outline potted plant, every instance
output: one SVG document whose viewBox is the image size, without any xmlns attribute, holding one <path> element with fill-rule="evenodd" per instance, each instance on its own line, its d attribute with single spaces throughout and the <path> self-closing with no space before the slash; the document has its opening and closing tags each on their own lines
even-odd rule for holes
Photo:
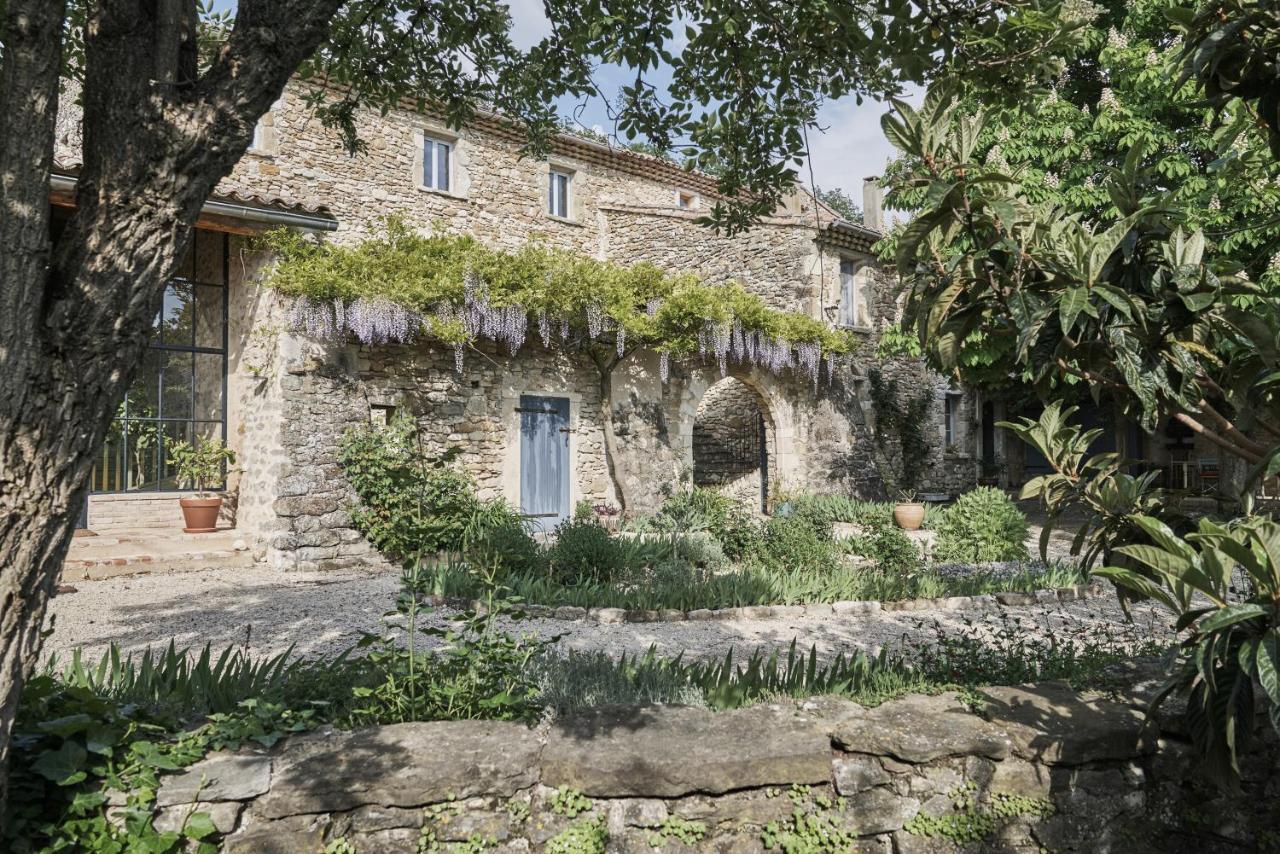
<svg viewBox="0 0 1280 854">
<path fill-rule="evenodd" d="M 919 530 L 923 524 L 925 512 L 924 504 L 916 500 L 915 490 L 899 490 L 898 497 L 893 509 L 893 518 L 895 522 L 902 530 L 912 531 Z"/>
<path fill-rule="evenodd" d="M 194 489 L 198 494 L 181 498 L 179 502 L 183 513 L 186 533 L 209 533 L 215 531 L 222 501 L 222 496 L 209 493 L 209 488 L 222 482 L 224 478 L 224 465 L 234 464 L 236 455 L 219 440 L 208 440 L 196 445 L 183 441 L 174 442 L 168 446 L 168 463 L 176 467 L 176 479 L 181 487 Z"/>
<path fill-rule="evenodd" d="M 593 510 L 596 515 L 597 519 L 607 531 L 615 533 L 620 529 L 620 509 L 606 502 L 594 506 Z"/>
</svg>

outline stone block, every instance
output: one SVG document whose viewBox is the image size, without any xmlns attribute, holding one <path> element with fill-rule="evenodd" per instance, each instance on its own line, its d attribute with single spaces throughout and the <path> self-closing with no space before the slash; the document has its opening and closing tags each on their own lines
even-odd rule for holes
<svg viewBox="0 0 1280 854">
<path fill-rule="evenodd" d="M 528 728 L 518 723 L 461 721 L 399 724 L 347 732 L 324 731 L 290 740 L 289 759 L 277 762 L 271 791 L 257 801 L 256 809 L 269 818 L 343 811 L 369 805 L 417 807 L 480 794 L 506 797 L 535 783 L 538 742 Z"/>
<path fill-rule="evenodd" d="M 900 796 L 885 788 L 874 788 L 856 794 L 848 798 L 848 815 L 862 836 L 893 832 L 902 829 L 905 823 L 915 816 L 920 810 L 920 801 L 914 798 Z"/>
<path fill-rule="evenodd" d="M 994 594 L 999 604 L 1006 607 L 1013 606 L 1020 607 L 1033 605 L 1037 603 L 1037 598 L 1032 594 L 1013 592 L 1002 592 Z"/>
<path fill-rule="evenodd" d="M 892 777 L 877 760 L 869 756 L 836 757 L 832 762 L 834 779 L 836 790 L 842 795 L 851 795 L 890 782 Z"/>
<path fill-rule="evenodd" d="M 1071 765 L 1104 760 L 1123 760 L 1154 752 L 1157 743 L 1155 726 L 1147 721 L 1141 711 L 1129 705 L 1103 698 L 1085 699 L 1073 692 L 1067 684 L 1059 682 L 1044 682 L 1034 686 L 996 687 L 982 690 L 986 700 L 982 710 L 985 717 L 1006 733 L 1012 742 L 1015 755 L 1038 763 Z"/>
<path fill-rule="evenodd" d="M 201 802 L 194 804 L 184 804 L 160 809 L 153 821 L 153 825 L 159 832 L 181 832 L 190 816 L 197 812 L 203 812 L 209 815 L 211 821 L 219 834 L 226 835 L 232 833 L 236 828 L 240 815 L 244 808 L 244 804 L 238 801 L 224 801 L 215 803 Z"/>
<path fill-rule="evenodd" d="M 882 609 L 882 603 L 875 601 L 839 601 L 834 603 L 830 606 L 833 613 L 837 615 L 848 615 L 869 614 L 877 612 Z"/>
<path fill-rule="evenodd" d="M 157 794 L 156 804 L 160 807 L 198 802 L 239 801 L 251 799 L 268 791 L 272 777 L 272 759 L 267 756 L 215 754 L 187 768 L 184 772 L 164 778 Z"/>
<path fill-rule="evenodd" d="M 846 751 L 890 757 L 913 764 L 927 763 L 944 756 L 973 755 L 1000 758 L 1007 756 L 1011 747 L 1010 741 L 1000 729 L 974 714 L 958 702 L 953 692 L 932 696 L 914 695 L 888 702 L 850 718 L 837 727 L 832 735 L 833 742 Z"/>
<path fill-rule="evenodd" d="M 556 619 L 566 621 L 579 621 L 585 619 L 588 612 L 586 608 L 569 606 L 561 606 L 554 609 L 552 616 Z"/>
<path fill-rule="evenodd" d="M 675 797 L 696 792 L 719 793 L 743 788 L 827 782 L 830 778 L 830 741 L 821 722 L 803 718 L 784 707 L 760 706 L 719 713 L 684 707 L 646 707 L 604 708 L 554 723 L 541 757 L 542 781 L 547 786 L 572 786 L 593 797 Z"/>
</svg>

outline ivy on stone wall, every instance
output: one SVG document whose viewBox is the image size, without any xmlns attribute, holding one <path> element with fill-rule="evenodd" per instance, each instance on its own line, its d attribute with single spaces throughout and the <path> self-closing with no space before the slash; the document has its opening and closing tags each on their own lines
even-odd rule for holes
<svg viewBox="0 0 1280 854">
<path fill-rule="evenodd" d="M 871 400 L 874 407 L 875 417 L 874 437 L 878 447 L 883 449 L 890 437 L 896 440 L 900 457 L 900 476 L 895 482 L 892 477 L 882 473 L 887 490 L 913 494 L 920 483 L 930 451 L 925 431 L 927 426 L 931 394 L 927 389 L 912 397 L 903 399 L 897 378 L 886 378 L 879 369 L 871 369 L 868 373 Z"/>
<path fill-rule="evenodd" d="M 406 342 L 424 335 L 454 345 L 459 372 L 466 346 L 481 338 L 502 342 L 514 356 L 532 333 L 546 346 L 615 348 L 619 357 L 641 346 L 658 351 L 664 381 L 670 358 L 704 357 L 718 360 L 723 371 L 730 360 L 778 372 L 792 368 L 817 383 L 824 361 L 828 375 L 855 347 L 854 337 L 803 314 L 774 310 L 738 283 L 707 284 L 692 274 L 669 275 L 649 264 L 624 267 L 533 244 L 511 253 L 487 248 L 469 236 L 419 234 L 397 219 L 387 219 L 381 234 L 351 246 L 317 242 L 285 229 L 269 233 L 262 243 L 279 257 L 265 283 L 294 300 L 292 324 L 312 336 L 327 339 L 352 337 L 366 344 Z"/>
</svg>

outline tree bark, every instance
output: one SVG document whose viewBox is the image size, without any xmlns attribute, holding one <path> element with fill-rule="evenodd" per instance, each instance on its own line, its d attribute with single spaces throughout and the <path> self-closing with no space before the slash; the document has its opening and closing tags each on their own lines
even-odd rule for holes
<svg viewBox="0 0 1280 854">
<path fill-rule="evenodd" d="M 298 65 L 319 45 L 343 0 L 240 0 L 232 35 L 203 74 L 196 78 L 188 23 L 194 19 L 194 0 L 98 0 L 85 31 L 84 148 L 74 214 L 54 246 L 50 245 L 48 201 L 65 0 L 8 0 L 0 88 L 0 314 L 0 805 L 4 799 L 9 740 L 22 687 L 36 663 L 47 602 L 62 564 L 95 457 L 143 353 L 165 282 L 186 249 L 202 204 L 248 148 L 256 120 L 269 109 Z"/>
</svg>

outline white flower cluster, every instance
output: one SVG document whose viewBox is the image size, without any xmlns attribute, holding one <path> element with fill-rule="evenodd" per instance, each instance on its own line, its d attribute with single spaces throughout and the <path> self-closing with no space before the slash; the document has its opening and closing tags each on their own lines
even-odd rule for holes
<svg viewBox="0 0 1280 854">
<path fill-rule="evenodd" d="M 1210 200 L 1208 204 L 1209 210 L 1218 211 L 1221 209 L 1221 201 L 1216 193 Z"/>
<path fill-rule="evenodd" d="M 1081 24 L 1090 22 L 1096 19 L 1103 11 L 1100 6 L 1087 0 L 1065 0 L 1059 8 L 1059 18 L 1066 24 Z"/>
<path fill-rule="evenodd" d="M 1118 101 L 1115 96 L 1113 90 L 1109 87 L 1104 87 L 1099 98 L 1099 108 L 1111 110 L 1118 107 Z"/>
<path fill-rule="evenodd" d="M 1110 48 L 1114 50 L 1121 50 L 1127 48 L 1129 44 L 1127 37 L 1112 27 L 1108 33 L 1107 43 Z"/>
<path fill-rule="evenodd" d="M 1054 172 L 1048 172 L 1044 174 L 1043 184 L 1051 189 L 1058 189 L 1060 185 L 1060 179 Z"/>
</svg>

